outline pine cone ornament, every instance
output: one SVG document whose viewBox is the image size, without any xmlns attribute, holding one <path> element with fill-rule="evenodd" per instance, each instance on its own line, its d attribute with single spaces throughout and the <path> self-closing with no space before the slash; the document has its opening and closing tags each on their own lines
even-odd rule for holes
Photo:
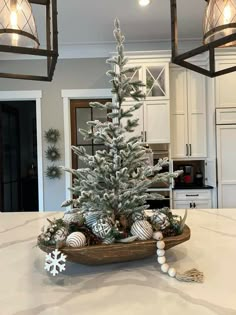
<svg viewBox="0 0 236 315">
<path fill-rule="evenodd" d="M 54 241 L 57 242 L 63 241 L 67 239 L 66 238 L 68 234 L 68 230 L 66 228 L 62 227 L 61 228 L 57 230 L 53 237 Z"/>
<path fill-rule="evenodd" d="M 98 219 L 92 226 L 92 230 L 95 235 L 103 239 L 104 239 L 110 234 L 112 230 L 112 226 L 108 220 L 104 219 Z"/>
<path fill-rule="evenodd" d="M 170 225 L 169 218 L 164 213 L 158 212 L 159 213 L 155 213 L 151 218 L 151 222 L 155 230 L 163 230 L 169 226 Z"/>
<path fill-rule="evenodd" d="M 132 226 L 131 227 L 131 234 L 138 237 L 139 240 L 146 240 L 151 239 L 153 234 L 153 230 L 152 227 L 148 221 L 144 220 L 142 220 L 134 222 Z"/>
</svg>

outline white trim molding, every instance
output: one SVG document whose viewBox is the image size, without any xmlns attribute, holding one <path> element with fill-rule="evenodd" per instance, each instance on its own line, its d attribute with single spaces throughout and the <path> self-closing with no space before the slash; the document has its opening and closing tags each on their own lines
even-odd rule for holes
<svg viewBox="0 0 236 315">
<path fill-rule="evenodd" d="M 43 173 L 43 161 L 42 138 L 42 124 L 41 109 L 41 105 L 42 91 L 40 90 L 32 90 L 30 91 L 0 91 L 0 101 L 27 101 L 31 100 L 36 101 L 36 113 L 37 135 L 37 159 L 38 181 L 38 196 L 39 212 L 43 212 L 44 210 L 44 196 Z"/>
<path fill-rule="evenodd" d="M 112 97 L 110 89 L 80 89 L 78 90 L 62 90 L 61 95 L 63 99 L 64 122 L 64 138 L 65 160 L 65 166 L 69 168 L 72 166 L 71 149 L 71 127 L 70 104 L 70 99 L 91 99 L 96 98 L 94 99 L 110 98 Z M 72 177 L 70 173 L 66 172 L 65 177 L 65 184 L 66 200 L 71 199 L 71 191 L 67 188 L 71 187 L 72 181 Z"/>
</svg>

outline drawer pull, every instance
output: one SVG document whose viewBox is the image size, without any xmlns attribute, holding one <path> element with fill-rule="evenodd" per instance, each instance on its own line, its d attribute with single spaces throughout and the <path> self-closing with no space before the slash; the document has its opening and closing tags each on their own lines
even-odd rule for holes
<svg viewBox="0 0 236 315">
<path fill-rule="evenodd" d="M 186 194 L 186 197 L 198 197 L 200 195 L 198 194 Z"/>
</svg>

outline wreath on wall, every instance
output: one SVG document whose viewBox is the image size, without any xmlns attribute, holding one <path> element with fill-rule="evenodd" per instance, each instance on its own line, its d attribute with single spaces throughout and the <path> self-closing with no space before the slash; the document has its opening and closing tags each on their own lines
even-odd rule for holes
<svg viewBox="0 0 236 315">
<path fill-rule="evenodd" d="M 46 140 L 49 144 L 45 152 L 46 159 L 47 159 L 51 162 L 59 161 L 61 156 L 59 148 L 56 145 L 56 144 L 60 138 L 60 133 L 58 129 L 55 129 L 51 128 L 46 131 L 44 135 Z M 46 173 L 47 178 L 52 179 L 58 179 L 60 178 L 62 174 L 61 169 L 59 166 L 54 163 L 55 164 L 49 165 L 47 166 Z"/>
</svg>

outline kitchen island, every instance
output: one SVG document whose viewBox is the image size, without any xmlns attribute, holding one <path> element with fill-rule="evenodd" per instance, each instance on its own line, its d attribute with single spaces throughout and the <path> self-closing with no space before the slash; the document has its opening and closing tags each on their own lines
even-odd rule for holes
<svg viewBox="0 0 236 315">
<path fill-rule="evenodd" d="M 191 239 L 187 242 L 168 250 L 166 255 L 168 263 L 180 271 L 185 271 L 194 267 L 205 273 L 205 283 L 185 283 L 169 277 L 161 272 L 155 256 L 139 261 L 98 266 L 85 266 L 67 262 L 66 270 L 55 278 L 44 270 L 45 253 L 36 246 L 36 240 L 42 226 L 47 224 L 46 218 L 60 217 L 61 213 L 50 212 L 44 213 L 0 213 L 0 272 L 1 276 L 0 297 L 0 315 L 122 315 L 146 315 L 150 314 L 167 315 L 213 315 L 236 315 L 236 209 L 211 209 L 203 210 L 189 210 L 187 223 L 191 229 Z M 175 213 L 183 214 L 183 210 L 176 210 Z"/>
</svg>

